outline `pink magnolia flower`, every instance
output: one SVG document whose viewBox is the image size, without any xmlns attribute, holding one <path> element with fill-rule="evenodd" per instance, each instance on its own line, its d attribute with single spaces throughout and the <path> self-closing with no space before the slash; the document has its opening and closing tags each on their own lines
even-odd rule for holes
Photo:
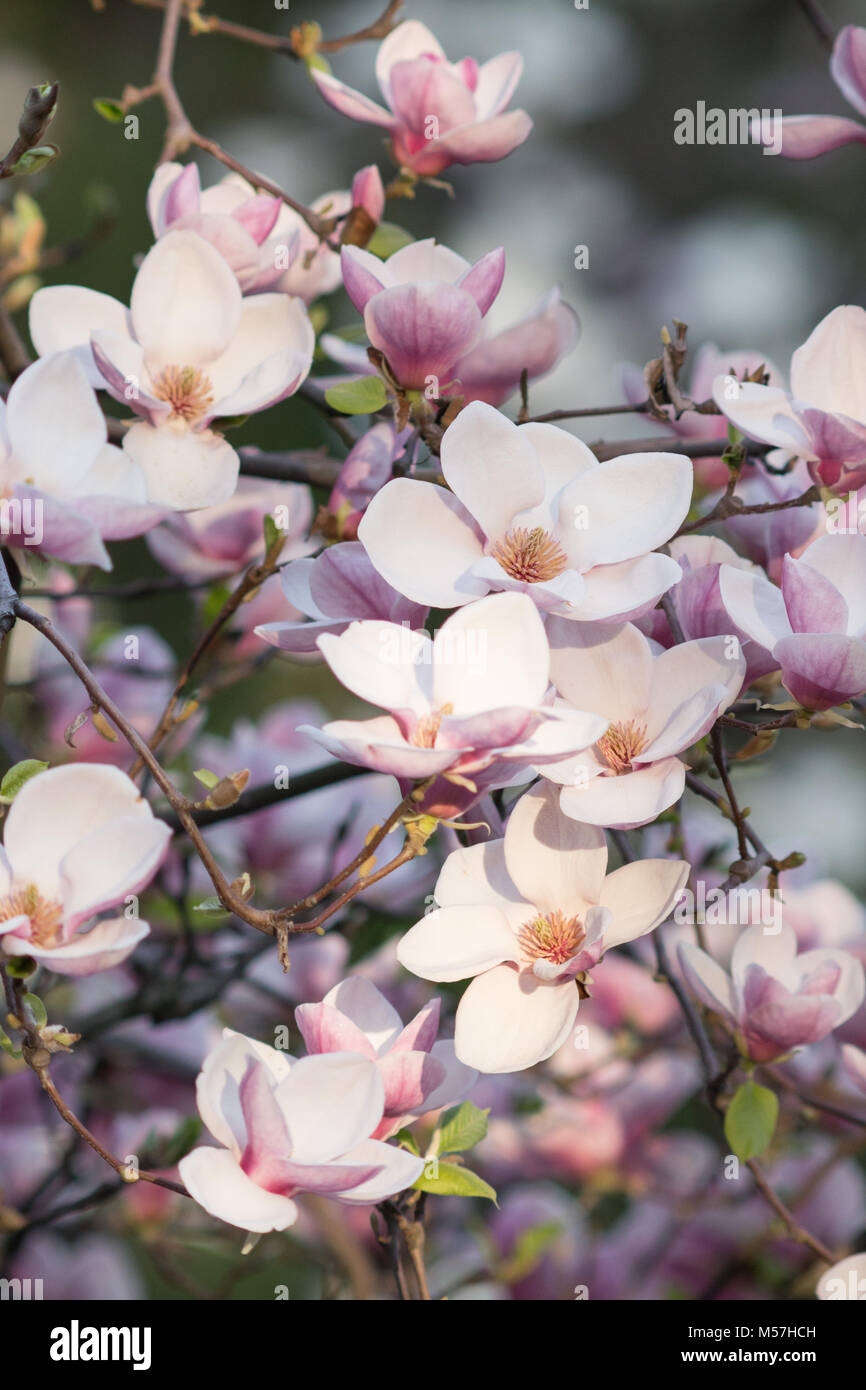
<svg viewBox="0 0 866 1390">
<path fill-rule="evenodd" d="M 257 194 L 240 179 L 226 179 L 202 192 L 198 166 L 167 162 L 158 167 L 149 187 L 147 198 L 148 214 L 155 238 L 160 238 L 170 231 L 191 230 L 204 238 L 220 253 L 234 272 L 243 294 L 271 288 L 296 258 L 299 250 L 299 234 L 286 239 L 282 264 L 273 254 L 268 239 L 278 220 L 283 204 L 279 198 Z"/>
<path fill-rule="evenodd" d="M 754 129 L 760 130 L 763 143 L 773 145 L 781 138 L 779 153 L 786 157 L 797 159 L 809 159 L 852 142 L 866 143 L 866 125 L 844 117 L 804 115 L 785 118 L 766 127 L 754 122 Z M 830 70 L 834 81 L 848 101 L 862 116 L 866 117 L 866 28 L 847 24 L 837 35 L 830 60 Z"/>
<path fill-rule="evenodd" d="M 443 435 L 440 468 L 451 490 L 410 478 L 392 480 L 372 499 L 357 532 L 376 568 L 398 590 L 416 601 L 444 608 L 463 605 L 492 590 L 523 592 L 543 611 L 589 622 L 631 617 L 648 609 L 682 574 L 677 563 L 654 549 L 668 540 L 689 511 L 693 473 L 687 457 L 670 454 L 631 454 L 600 464 L 585 444 L 556 426 L 540 424 L 515 425 L 492 407 L 478 401 L 464 408 Z"/>
<path fill-rule="evenodd" d="M 823 710 L 858 696 L 866 690 L 866 536 L 826 533 L 807 547 L 799 560 L 787 555 L 783 563 L 781 589 L 759 574 L 722 565 L 719 576 L 721 598 L 734 624 L 773 656 L 782 673 L 782 682 L 793 697 L 808 709 Z"/>
<path fill-rule="evenodd" d="M 483 320 L 501 287 L 505 265 L 503 248 L 494 249 L 473 265 L 449 249 L 428 238 L 403 247 L 385 261 L 358 247 L 344 246 L 340 257 L 345 288 L 356 309 L 362 314 L 369 342 L 384 354 L 397 381 L 406 389 L 422 389 L 432 385 L 437 397 L 456 374 L 456 364 L 480 342 Z"/>
<path fill-rule="evenodd" d="M 302 302 L 279 293 L 243 298 L 235 275 L 214 247 L 193 231 L 169 231 L 147 254 L 135 278 L 129 310 L 108 296 L 76 286 L 54 286 L 37 291 L 30 305 L 30 334 L 41 355 L 59 349 L 75 349 L 93 381 L 144 418 L 128 430 L 123 442 L 124 451 L 144 472 L 149 500 L 179 511 L 225 502 L 235 490 L 240 462 L 234 450 L 211 426 L 214 419 L 258 412 L 298 390 L 310 368 L 315 337 Z"/>
<path fill-rule="evenodd" d="M 800 1047 L 821 1041 L 856 1012 L 866 995 L 863 965 L 846 950 L 820 949 L 797 954 L 797 938 L 792 928 L 783 923 L 776 932 L 757 926 L 746 928 L 735 943 L 729 975 L 712 958 L 692 943 L 681 942 L 678 949 L 680 963 L 690 988 L 705 1005 L 728 1020 L 735 1030 L 743 1054 L 757 1062 L 773 1061 Z"/>
<path fill-rule="evenodd" d="M 398 960 L 413 973 L 436 982 L 474 978 L 458 1004 L 455 1033 L 456 1057 L 483 1072 L 520 1071 L 553 1055 L 573 1027 L 580 997 L 576 979 L 595 966 L 606 950 L 649 932 L 668 915 L 684 884 L 690 867 L 681 861 L 649 860 L 625 865 L 606 877 L 607 851 L 603 830 L 574 822 L 559 812 L 555 788 L 543 785 L 525 794 L 511 813 L 503 839 L 454 851 L 445 863 L 434 891 L 438 907 L 413 926 L 398 944 Z"/>
<path fill-rule="evenodd" d="M 368 504 L 377 491 L 391 478 L 394 462 L 403 452 L 410 433 L 409 429 L 397 431 L 390 422 L 380 421 L 367 430 L 352 448 L 343 463 L 324 511 L 327 524 L 333 527 L 339 540 L 354 540 L 357 535 L 357 526 Z M 330 537 L 333 533 L 329 528 L 324 532 Z"/>
<path fill-rule="evenodd" d="M 300 1192 L 319 1193 L 347 1203 L 374 1204 L 412 1185 L 422 1173 L 423 1159 L 369 1137 L 381 1123 L 386 1093 L 379 1066 L 371 1058 L 355 1052 L 338 1052 L 296 1060 L 264 1044 L 225 1029 L 222 1043 L 207 1057 L 197 1081 L 198 1108 L 203 1121 L 222 1148 L 199 1147 L 180 1161 L 179 1173 L 191 1196 L 212 1216 L 254 1233 L 285 1229 L 296 1222 L 299 1211 L 293 1198 Z"/>
<path fill-rule="evenodd" d="M 682 578 L 668 593 L 684 637 L 688 640 L 722 636 L 732 634 L 738 638 L 746 666 L 744 685 L 777 668 L 773 658 L 761 647 L 752 641 L 732 623 L 721 599 L 719 575 L 722 564 L 751 572 L 757 567 L 741 557 L 725 542 L 713 536 L 680 536 L 670 543 L 669 552 L 682 569 Z M 656 609 L 639 620 L 636 625 L 648 636 L 667 648 L 676 643 L 666 616 L 662 609 Z"/>
<path fill-rule="evenodd" d="M 191 581 L 234 574 L 262 558 L 264 551 L 264 517 L 270 516 L 279 529 L 286 533 L 281 559 L 288 560 L 307 554 L 315 546 L 307 539 L 313 516 L 312 496 L 308 487 L 298 484 L 271 482 L 249 477 L 240 477 L 234 495 L 224 502 L 189 513 L 174 513 L 148 535 L 148 545 L 152 553 L 166 570 Z"/>
<path fill-rule="evenodd" d="M 552 679 L 564 701 L 579 703 L 605 719 L 608 727 L 592 748 L 538 770 L 562 788 L 560 804 L 565 814 L 590 824 L 626 828 L 646 824 L 678 800 L 684 790 L 686 767 L 679 755 L 700 739 L 741 691 L 746 666 L 736 638 L 719 636 L 684 642 L 658 654 L 651 643 L 634 625 L 575 625 L 554 617 L 549 622 Z"/>
<path fill-rule="evenodd" d="M 371 1137 L 385 1140 L 419 1116 L 463 1100 L 477 1081 L 477 1072 L 457 1061 L 453 1041 L 436 1042 L 441 1004 L 438 998 L 428 1003 L 405 1028 L 398 1014 L 376 986 L 360 975 L 352 975 L 331 989 L 321 1003 L 301 1004 L 295 1011 L 296 1021 L 310 1055 L 338 1052 L 358 1053 L 375 1061 L 385 1086 L 384 1116 Z"/>
<path fill-rule="evenodd" d="M 81 931 L 98 913 L 135 894 L 149 882 L 165 855 L 171 830 L 156 818 L 132 781 L 115 766 L 71 764 L 41 772 L 27 781 L 15 797 L 5 821 L 3 848 L 0 852 L 0 947 L 9 955 L 29 955 L 63 975 L 85 975 L 110 968 L 124 960 L 150 929 L 138 916 L 121 916 L 99 921 L 86 932 Z"/>
<path fill-rule="evenodd" d="M 827 487 L 854 488 L 866 481 L 866 394 L 862 385 L 866 375 L 866 311 L 859 307 L 842 305 L 826 315 L 792 356 L 789 393 L 779 386 L 734 382 L 730 376 L 716 378 L 713 389 L 714 398 L 724 414 L 748 437 L 770 444 L 805 460 L 814 481 Z"/>
<path fill-rule="evenodd" d="M 571 709 L 557 711 L 545 702 L 548 697 L 549 647 L 537 609 L 524 595 L 506 594 L 490 596 L 451 616 L 433 637 L 388 622 L 355 622 L 340 636 L 322 635 L 317 643 L 338 680 L 362 699 L 391 711 L 388 715 L 362 721 L 338 719 L 320 729 L 300 728 L 342 760 L 390 773 L 405 781 L 436 777 L 424 798 L 423 810 L 446 818 L 471 805 L 483 791 L 509 783 L 521 769 L 562 757 L 593 742 L 604 730 L 606 720 Z"/>
<path fill-rule="evenodd" d="M 575 346 L 580 336 L 580 325 L 577 315 L 562 299 L 559 286 L 549 290 L 524 318 L 499 332 L 494 332 L 485 316 L 477 344 L 455 363 L 448 389 L 450 394 L 462 396 L 467 404 L 478 399 L 498 407 L 514 393 L 525 369 L 529 383 L 548 375 Z M 328 356 L 356 374 L 369 374 L 374 371 L 364 346 L 346 341 L 334 334 L 323 334 L 320 341 Z"/>
<path fill-rule="evenodd" d="M 337 110 L 352 119 L 377 125 L 389 132 L 395 162 L 422 177 L 436 176 L 450 165 L 499 161 L 527 139 L 533 125 L 525 111 L 505 111 L 522 73 L 522 57 L 518 52 L 504 53 L 479 66 L 477 60 L 468 57 L 455 64 L 449 63 L 437 39 L 421 22 L 410 20 L 398 25 L 380 46 L 376 61 L 377 80 L 388 110 L 341 82 L 330 73 L 314 70 L 310 73 L 324 99 Z"/>
<path fill-rule="evenodd" d="M 106 422 L 84 370 L 71 353 L 58 352 L 33 363 L 13 383 L 6 402 L 0 401 L 0 536 L 6 545 L 25 548 L 75 564 L 94 564 L 108 571 L 113 566 L 103 541 L 137 536 L 160 520 L 164 513 L 161 507 L 149 505 L 145 474 L 126 452 L 108 443 Z"/>
<path fill-rule="evenodd" d="M 819 503 L 801 506 L 760 513 L 729 516 L 724 523 L 724 528 L 747 558 L 765 569 L 775 582 L 780 578 L 782 558 L 789 553 L 799 556 L 803 548 L 822 531 L 826 515 Z M 804 493 L 812 483 L 807 464 L 801 460 L 792 460 L 781 450 L 773 450 L 767 457 L 767 463 L 777 468 L 788 462 L 788 471 L 781 475 L 774 475 L 757 466 L 747 471 L 737 484 L 735 495 L 746 507 L 789 500 Z"/>
<path fill-rule="evenodd" d="M 405 598 L 379 575 L 360 543 L 347 541 L 326 549 L 314 559 L 302 558 L 294 561 L 281 571 L 282 592 L 294 611 L 308 615 L 310 620 L 272 621 L 257 625 L 255 635 L 281 650 L 296 653 L 318 652 L 318 638 L 324 634 L 341 634 L 352 623 L 363 620 L 382 620 L 416 629 L 426 620 L 428 608 Z"/>
</svg>

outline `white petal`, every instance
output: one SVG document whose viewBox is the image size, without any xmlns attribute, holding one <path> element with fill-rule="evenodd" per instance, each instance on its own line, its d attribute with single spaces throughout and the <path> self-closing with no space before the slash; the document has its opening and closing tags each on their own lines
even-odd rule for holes
<svg viewBox="0 0 866 1390">
<path fill-rule="evenodd" d="M 458 1005 L 455 1032 L 455 1049 L 459 1060 L 485 1074 L 521 1071 L 551 1056 L 569 1036 L 578 1009 L 579 997 L 575 982 L 551 983 L 539 981 L 535 976 L 501 965 L 472 981 Z"/>
<path fill-rule="evenodd" d="M 13 384 L 8 397 L 5 427 L 13 452 L 18 480 L 29 481 L 40 490 L 69 495 L 87 471 L 106 442 L 106 424 L 86 372 L 73 353 L 61 352 L 42 358 L 24 371 Z"/>
<path fill-rule="evenodd" d="M 37 290 L 30 302 L 29 325 L 31 338 L 41 357 L 60 351 L 74 349 L 80 363 L 84 368 L 92 385 L 104 386 L 102 376 L 94 362 L 90 346 L 91 335 L 97 331 L 104 331 L 128 338 L 132 336 L 129 313 L 125 306 L 110 296 L 82 287 L 69 285 L 48 287 Z"/>
<path fill-rule="evenodd" d="M 425 1160 L 395 1146 L 376 1140 L 367 1139 L 344 1156 L 345 1163 L 381 1165 L 382 1171 L 375 1176 L 343 1193 L 336 1192 L 331 1195 L 343 1204 L 360 1205 L 377 1203 L 412 1186 L 420 1176 L 424 1168 Z"/>
<path fill-rule="evenodd" d="M 358 527 L 358 535 L 378 572 L 400 593 L 417 602 L 432 606 L 448 608 L 467 603 L 488 591 L 488 584 L 470 576 L 471 567 L 482 555 L 482 544 L 467 513 L 454 495 L 434 484 L 406 478 L 391 480 L 373 497 Z"/>
<path fill-rule="evenodd" d="M 200 366 L 217 360 L 231 342 L 239 327 L 241 315 L 241 294 L 235 275 L 221 255 L 201 237 L 190 231 L 168 232 L 158 241 L 144 259 L 133 286 L 130 309 L 135 335 L 142 347 L 149 365 Z"/>
<path fill-rule="evenodd" d="M 534 604 L 525 594 L 502 593 L 488 596 L 450 616 L 436 634 L 433 644 L 433 699 L 435 706 L 452 703 L 455 714 L 466 715 L 513 706 L 533 708 L 542 703 L 547 689 L 550 654 L 543 623 Z"/>
<path fill-rule="evenodd" d="M 239 474 L 240 460 L 233 448 L 219 435 L 210 431 L 198 433 L 169 423 L 158 427 L 141 422 L 132 426 L 124 436 L 123 447 L 145 475 L 149 503 L 179 511 L 215 506 L 228 501 L 235 491 Z"/>
<path fill-rule="evenodd" d="M 441 471 L 452 490 L 490 539 L 499 540 L 511 529 L 517 514 L 541 502 L 545 494 L 544 477 L 530 438 L 523 429 L 513 424 L 501 412 L 477 400 L 465 407 L 445 432 L 441 447 Z"/>
<path fill-rule="evenodd" d="M 653 668 L 652 651 L 648 640 L 635 625 L 585 624 L 557 617 L 548 620 L 547 628 L 551 651 L 551 677 L 558 690 L 574 707 L 601 715 L 611 722 L 624 722 L 644 717 L 649 701 Z"/>
<path fill-rule="evenodd" d="M 406 969 L 422 978 L 437 981 L 454 981 L 468 978 L 514 957 L 516 953 L 516 939 L 506 917 L 498 907 L 473 905 L 445 907 L 429 913 L 403 936 L 397 945 L 397 958 Z"/>
<path fill-rule="evenodd" d="M 203 1147 L 194 1150 L 183 1158 L 178 1165 L 179 1174 L 192 1198 L 212 1216 L 249 1232 L 266 1232 L 274 1230 L 284 1230 L 296 1221 L 298 1212 L 295 1203 L 289 1198 L 266 1191 L 247 1177 L 234 1157 L 228 1151 Z"/>
<path fill-rule="evenodd" d="M 678 948 L 678 957 L 685 979 L 694 993 L 707 1007 L 732 1019 L 736 1019 L 737 1012 L 733 989 L 730 977 L 709 955 L 692 943 L 682 941 Z"/>
<path fill-rule="evenodd" d="M 563 815 L 559 805 L 559 789 L 549 783 L 543 783 L 520 797 L 509 818 L 505 834 L 505 860 L 510 877 L 522 895 L 543 913 L 561 911 L 567 916 L 582 914 L 587 906 L 598 904 L 608 858 L 604 832 L 596 827 L 580 824 Z"/>
<path fill-rule="evenodd" d="M 292 1157 L 298 1163 L 320 1163 L 335 1159 L 369 1137 L 382 1118 L 385 1094 L 382 1076 L 375 1062 L 356 1053 L 330 1053 L 303 1058 L 292 1067 L 288 1075 L 277 1087 L 276 1098 L 285 1118 L 293 1146 Z"/>
<path fill-rule="evenodd" d="M 722 565 L 719 571 L 719 582 L 722 601 L 734 624 L 761 646 L 772 652 L 778 641 L 792 633 L 781 591 L 760 573 Z"/>
<path fill-rule="evenodd" d="M 690 866 L 684 862 L 675 860 L 653 859 L 624 864 L 605 879 L 599 902 L 610 909 L 613 919 L 604 931 L 604 944 L 606 949 L 634 939 L 650 931 L 667 918 L 676 903 L 687 880 Z"/>
<path fill-rule="evenodd" d="M 403 1026 L 400 1016 L 372 982 L 361 976 L 355 975 L 342 980 L 325 995 L 323 1002 L 335 1008 L 345 1015 L 367 1036 L 377 1053 L 386 1050 L 402 1032 Z"/>
</svg>

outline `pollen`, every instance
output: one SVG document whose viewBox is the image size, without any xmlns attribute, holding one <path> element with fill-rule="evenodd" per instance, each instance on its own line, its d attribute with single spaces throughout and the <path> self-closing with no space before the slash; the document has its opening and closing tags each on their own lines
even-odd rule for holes
<svg viewBox="0 0 866 1390">
<path fill-rule="evenodd" d="M 172 366 L 165 367 L 154 379 L 154 394 L 171 405 L 172 416 L 191 423 L 203 417 L 213 403 L 212 384 L 209 378 L 197 368 L 189 366 Z"/>
<path fill-rule="evenodd" d="M 632 762 L 647 745 L 646 726 L 633 719 L 627 722 L 612 724 L 598 742 L 597 748 L 613 773 L 618 775 L 632 771 Z"/>
<path fill-rule="evenodd" d="M 44 898 L 34 884 L 30 884 L 24 888 L 15 890 L 0 899 L 0 922 L 8 921 L 18 916 L 25 915 L 30 918 L 30 939 L 38 946 L 50 948 L 58 944 L 61 936 L 63 915 L 61 902 Z"/>
<path fill-rule="evenodd" d="M 526 583 L 538 583 L 552 580 L 568 568 L 568 561 L 564 551 L 554 537 L 541 526 L 532 528 L 517 528 L 509 532 L 491 548 L 490 554 L 510 577 Z"/>
<path fill-rule="evenodd" d="M 414 746 L 426 748 L 435 748 L 442 720 L 445 716 L 453 713 L 453 705 L 449 703 L 444 705 L 437 710 L 425 716 L 419 720 L 408 741 Z"/>
<path fill-rule="evenodd" d="M 586 934 L 578 917 L 567 918 L 561 911 L 555 911 L 544 916 L 540 915 L 525 924 L 518 932 L 518 940 L 524 954 L 530 961 L 544 959 L 558 965 L 572 959 L 581 947 Z"/>
</svg>

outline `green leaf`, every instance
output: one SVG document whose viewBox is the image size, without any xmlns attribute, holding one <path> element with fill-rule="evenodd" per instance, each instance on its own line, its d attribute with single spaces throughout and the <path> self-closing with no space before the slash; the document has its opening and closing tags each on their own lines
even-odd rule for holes
<svg viewBox="0 0 866 1390">
<path fill-rule="evenodd" d="M 214 585 L 208 592 L 202 607 L 202 620 L 205 626 L 209 625 L 219 613 L 231 592 L 227 584 L 221 582 Z"/>
<path fill-rule="evenodd" d="M 47 1010 L 41 998 L 35 994 L 30 993 L 23 995 L 23 1002 L 28 1005 L 32 1013 L 37 1027 L 42 1029 L 47 1023 Z"/>
<path fill-rule="evenodd" d="M 110 123 L 121 123 L 125 114 L 122 104 L 112 99 L 102 98 L 95 98 L 92 103 L 95 111 Z"/>
<path fill-rule="evenodd" d="M 276 546 L 279 539 L 285 540 L 285 532 L 278 527 L 274 518 L 268 511 L 264 516 L 263 525 L 265 548 L 267 554 Z"/>
<path fill-rule="evenodd" d="M 419 1151 L 417 1143 L 414 1137 L 408 1129 L 402 1128 L 394 1136 L 395 1141 L 398 1145 L 407 1149 L 415 1155 L 419 1157 Z"/>
<path fill-rule="evenodd" d="M 204 768 L 194 771 L 193 775 L 209 790 L 216 786 L 221 779 L 218 775 Z"/>
<path fill-rule="evenodd" d="M 367 414 L 377 411 L 386 404 L 387 396 L 384 384 L 379 376 L 369 375 L 340 383 L 328 389 L 325 393 L 325 399 L 332 408 L 348 415 Z"/>
<path fill-rule="evenodd" d="M 34 759 L 25 759 L 13 765 L 5 774 L 0 782 L 0 801 L 7 804 L 11 802 L 21 788 L 30 778 L 47 769 L 50 764 Z"/>
<path fill-rule="evenodd" d="M 768 1147 L 774 1135 L 779 1111 L 779 1100 L 774 1092 L 751 1081 L 746 1081 L 735 1093 L 725 1115 L 724 1131 L 733 1153 L 744 1162 L 763 1154 Z"/>
<path fill-rule="evenodd" d="M 470 1101 L 465 1102 L 447 1111 L 440 1122 L 439 1152 L 444 1154 L 464 1151 L 472 1148 L 487 1135 L 489 1109 L 481 1110 Z"/>
<path fill-rule="evenodd" d="M 34 148 L 25 152 L 11 168 L 11 174 L 28 175 L 35 174 L 54 161 L 59 153 L 59 148 L 51 144 Z"/>
<path fill-rule="evenodd" d="M 486 1198 L 497 1204 L 497 1195 L 495 1190 L 478 1175 L 462 1166 L 445 1163 L 439 1163 L 434 1169 L 432 1161 L 426 1165 L 438 1174 L 434 1177 L 426 1177 L 426 1170 L 413 1186 L 420 1191 L 442 1196 L 449 1195 Z"/>
<path fill-rule="evenodd" d="M 412 243 L 414 239 L 411 234 L 399 225 L 386 221 L 381 221 L 367 244 L 366 249 L 383 260 L 387 259 L 397 251 Z"/>
<path fill-rule="evenodd" d="M 520 1234 L 509 1257 L 497 1271 L 499 1278 L 508 1283 L 516 1282 L 532 1273 L 542 1256 L 564 1229 L 559 1222 L 551 1221 L 523 1230 Z"/>
<path fill-rule="evenodd" d="M 23 1054 L 21 1049 L 16 1048 L 13 1044 L 7 1033 L 0 1027 L 0 1047 L 10 1055 L 14 1060 L 20 1060 Z"/>
</svg>

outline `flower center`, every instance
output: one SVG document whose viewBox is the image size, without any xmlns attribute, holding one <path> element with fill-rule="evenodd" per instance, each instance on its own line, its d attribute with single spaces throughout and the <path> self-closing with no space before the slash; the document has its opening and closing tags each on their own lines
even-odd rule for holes
<svg viewBox="0 0 866 1390">
<path fill-rule="evenodd" d="M 453 712 L 453 704 L 447 703 L 439 709 L 425 716 L 418 721 L 408 741 L 414 746 L 429 748 L 435 747 L 442 719 Z"/>
<path fill-rule="evenodd" d="M 8 921 L 17 916 L 26 915 L 30 920 L 30 939 L 39 946 L 51 948 L 58 944 L 62 931 L 63 910 L 60 902 L 43 898 L 34 884 L 15 890 L 0 899 L 0 921 Z"/>
<path fill-rule="evenodd" d="M 578 917 L 566 918 L 562 912 L 555 911 L 544 916 L 540 915 L 525 924 L 518 933 L 518 941 L 528 960 L 545 959 L 557 965 L 562 964 L 574 957 L 583 944 L 585 931 Z"/>
<path fill-rule="evenodd" d="M 154 394 L 160 399 L 167 401 L 172 406 L 172 415 L 189 422 L 197 420 L 204 416 L 213 403 L 212 386 L 210 379 L 196 367 L 171 365 L 163 369 L 154 379 Z"/>
<path fill-rule="evenodd" d="M 646 726 L 634 720 L 628 722 L 612 724 L 596 745 L 598 750 L 615 775 L 632 771 L 631 762 L 647 745 Z"/>
<path fill-rule="evenodd" d="M 517 528 L 510 531 L 492 547 L 490 554 L 510 577 L 526 583 L 537 583 L 551 580 L 568 568 L 568 560 L 559 543 L 543 528 L 539 526 L 532 528 Z"/>
</svg>

